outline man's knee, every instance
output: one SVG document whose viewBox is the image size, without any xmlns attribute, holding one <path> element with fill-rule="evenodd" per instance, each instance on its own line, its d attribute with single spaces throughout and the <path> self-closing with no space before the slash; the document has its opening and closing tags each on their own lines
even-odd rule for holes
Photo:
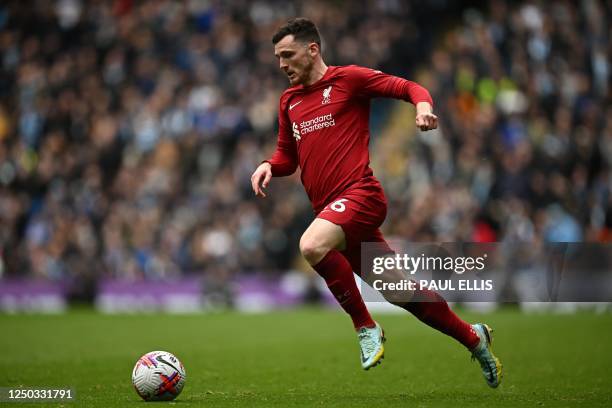
<svg viewBox="0 0 612 408">
<path fill-rule="evenodd" d="M 307 236 L 302 236 L 300 243 L 300 250 L 305 259 L 313 266 L 320 262 L 324 258 L 327 253 L 331 249 L 317 241 L 317 240 Z"/>
</svg>

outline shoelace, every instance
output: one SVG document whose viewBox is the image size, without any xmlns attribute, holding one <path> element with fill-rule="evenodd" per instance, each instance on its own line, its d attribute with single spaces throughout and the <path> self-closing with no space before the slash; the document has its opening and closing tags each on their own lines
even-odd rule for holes
<svg viewBox="0 0 612 408">
<path fill-rule="evenodd" d="M 479 363 L 481 361 L 479 357 L 477 357 L 477 353 L 479 355 L 482 353 L 483 349 L 481 346 L 481 344 L 480 344 L 474 348 L 472 352 L 471 359 L 473 361 L 477 359 L 478 359 Z"/>
<path fill-rule="evenodd" d="M 367 353 L 368 355 L 375 351 L 376 343 L 373 338 L 376 330 L 368 330 L 364 328 L 360 330 L 358 337 L 359 337 L 361 348 L 365 355 Z"/>
<path fill-rule="evenodd" d="M 480 355 L 485 352 L 483 351 L 486 349 L 481 349 L 477 350 L 474 350 L 472 353 L 471 360 L 473 361 L 477 359 L 479 363 L 482 368 L 487 370 L 488 371 L 492 371 L 493 369 L 491 365 L 491 360 L 485 356 Z M 476 347 L 479 348 L 481 347 Z M 493 366 L 494 368 L 494 363 Z"/>
<path fill-rule="evenodd" d="M 486 339 L 481 339 L 481 340 L 478 344 L 471 352 L 471 361 L 473 361 L 478 358 L 478 359 L 480 363 L 480 358 L 477 357 L 477 354 L 479 354 L 483 352 L 483 351 L 486 347 Z M 480 339 L 480 335 L 478 335 L 479 337 Z M 484 341 L 484 346 L 483 344 Z"/>
</svg>

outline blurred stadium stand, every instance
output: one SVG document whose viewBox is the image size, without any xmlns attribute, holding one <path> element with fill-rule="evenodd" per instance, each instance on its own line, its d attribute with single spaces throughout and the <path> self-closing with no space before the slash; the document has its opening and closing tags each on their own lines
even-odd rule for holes
<svg viewBox="0 0 612 408">
<path fill-rule="evenodd" d="M 313 215 L 297 176 L 273 181 L 267 200 L 255 200 L 250 187 L 250 172 L 274 149 L 278 98 L 288 83 L 277 68 L 270 39 L 276 28 L 289 18 L 301 14 L 316 21 L 324 38 L 324 56 L 331 65 L 360 64 L 419 81 L 431 90 L 441 122 L 438 132 L 415 132 L 410 105 L 382 100 L 373 107 L 372 166 L 388 192 L 389 214 L 384 229 L 387 234 L 417 241 L 457 241 L 610 242 L 612 238 L 612 207 L 611 4 L 602 0 L 556 1 L 426 2 L 391 0 L 369 1 L 355 7 L 353 2 L 207 1 L 57 1 L 4 1 L 0 7 L 0 279 L 30 278 L 61 282 L 73 299 L 92 299 L 99 280 L 156 280 L 186 276 L 203 278 L 222 303 L 232 303 L 228 287 L 237 275 L 261 274 L 272 277 L 302 267 L 297 242 Z"/>
</svg>

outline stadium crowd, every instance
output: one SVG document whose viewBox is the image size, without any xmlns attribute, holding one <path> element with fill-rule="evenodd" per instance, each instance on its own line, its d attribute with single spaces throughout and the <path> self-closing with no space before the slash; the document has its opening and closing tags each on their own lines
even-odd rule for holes
<svg viewBox="0 0 612 408">
<path fill-rule="evenodd" d="M 549 242 L 610 241 L 612 222 L 612 127 L 611 86 L 610 5 L 595 1 L 569 2 L 523 2 L 491 1 L 485 12 L 467 9 L 461 24 L 443 34 L 431 54 L 428 71 L 420 78 L 433 94 L 442 125 L 437 135 L 422 134 L 402 150 L 398 140 L 390 143 L 400 154 L 395 161 L 383 156 L 391 171 L 385 172 L 391 213 L 389 225 L 401 236 L 427 241 L 500 241 Z"/>
<path fill-rule="evenodd" d="M 388 233 L 413 240 L 468 241 L 536 240 L 551 241 L 609 241 L 612 237 L 612 197 L 611 16 L 610 3 L 592 0 L 569 2 L 491 1 L 483 10 L 467 9 L 457 16 L 449 1 L 427 6 L 396 0 L 367 1 L 362 7 L 319 1 L 290 4 L 273 1 L 103 1 L 59 0 L 55 2 L 33 1 L 29 8 L 16 1 L 0 5 L 0 251 L 0 275 L 66 279 L 85 284 L 103 276 L 133 279 L 169 277 L 185 273 L 203 273 L 209 280 L 223 283 L 237 272 L 289 270 L 299 257 L 297 241 L 313 215 L 297 176 L 273 182 L 267 199 L 256 200 L 250 188 L 250 172 L 273 151 L 279 95 L 288 84 L 276 65 L 270 40 L 276 28 L 293 15 L 307 15 L 321 27 L 326 59 L 334 65 L 359 64 L 417 80 L 430 89 L 442 124 L 437 132 L 419 133 L 399 103 L 373 106 L 373 164 L 389 198 L 389 215 L 383 229 Z M 399 133 L 389 129 L 398 108 L 405 125 Z"/>
</svg>

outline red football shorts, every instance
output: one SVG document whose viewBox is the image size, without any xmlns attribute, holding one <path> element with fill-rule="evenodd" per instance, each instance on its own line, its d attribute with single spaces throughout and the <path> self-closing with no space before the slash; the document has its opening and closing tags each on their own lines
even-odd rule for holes
<svg viewBox="0 0 612 408">
<path fill-rule="evenodd" d="M 361 242 L 377 242 L 377 250 L 386 253 L 393 252 L 388 245 L 379 228 L 386 216 L 387 210 L 387 201 L 381 187 L 368 186 L 366 187 L 358 187 L 346 190 L 324 208 L 316 217 L 327 220 L 341 227 L 345 233 L 346 249 L 341 252 L 351 264 L 354 272 L 361 274 Z"/>
</svg>

